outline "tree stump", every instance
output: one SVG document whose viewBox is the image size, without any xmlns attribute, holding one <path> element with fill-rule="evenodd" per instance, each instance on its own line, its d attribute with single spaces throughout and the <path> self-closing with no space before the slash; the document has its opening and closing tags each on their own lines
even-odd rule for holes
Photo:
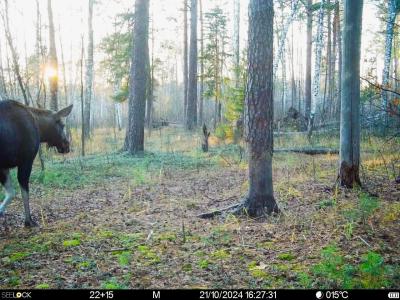
<svg viewBox="0 0 400 300">
<path fill-rule="evenodd" d="M 210 133 L 207 128 L 205 124 L 203 124 L 203 129 L 202 127 L 203 132 L 203 136 L 202 147 L 203 152 L 208 152 L 209 146 L 208 141 L 210 134 Z"/>
</svg>

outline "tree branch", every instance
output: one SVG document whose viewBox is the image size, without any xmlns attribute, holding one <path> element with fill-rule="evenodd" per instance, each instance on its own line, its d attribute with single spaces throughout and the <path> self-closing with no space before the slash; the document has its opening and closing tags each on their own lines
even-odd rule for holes
<svg viewBox="0 0 400 300">
<path fill-rule="evenodd" d="M 362 77 L 359 78 L 365 81 L 369 84 L 381 90 L 392 93 L 396 95 L 400 96 L 400 93 L 396 91 L 386 88 L 381 85 L 377 83 L 374 83 L 367 79 Z"/>
</svg>

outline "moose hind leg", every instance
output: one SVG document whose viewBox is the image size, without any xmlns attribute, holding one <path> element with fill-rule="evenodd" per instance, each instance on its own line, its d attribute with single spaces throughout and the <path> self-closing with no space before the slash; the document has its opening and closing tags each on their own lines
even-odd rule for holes
<svg viewBox="0 0 400 300">
<path fill-rule="evenodd" d="M 3 216 L 7 205 L 11 202 L 15 195 L 15 191 L 12 185 L 12 182 L 9 170 L 7 169 L 0 169 L 0 182 L 3 186 L 5 190 L 5 197 L 3 201 L 0 205 L 0 216 Z"/>
<path fill-rule="evenodd" d="M 34 162 L 31 162 L 18 167 L 18 179 L 21 190 L 21 193 L 23 201 L 25 213 L 25 226 L 27 227 L 31 227 L 38 226 L 38 224 L 32 220 L 30 209 L 29 200 L 29 180 L 31 173 L 32 167 L 32 163 Z"/>
</svg>

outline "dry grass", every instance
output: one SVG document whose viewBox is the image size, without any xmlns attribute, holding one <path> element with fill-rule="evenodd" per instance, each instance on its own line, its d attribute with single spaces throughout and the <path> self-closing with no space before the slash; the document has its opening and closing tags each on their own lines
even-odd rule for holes
<svg viewBox="0 0 400 300">
<path fill-rule="evenodd" d="M 358 264 L 363 254 L 372 251 L 382 254 L 386 264 L 397 267 L 400 263 L 400 238 L 398 229 L 400 224 L 399 187 L 387 174 L 384 163 L 371 163 L 379 160 L 379 153 L 368 148 L 363 154 L 365 164 L 362 175 L 368 193 L 379 196 L 379 206 L 363 221 L 348 219 L 348 213 L 357 210 L 363 191 L 342 189 L 336 186 L 337 155 L 311 156 L 280 153 L 274 157 L 274 180 L 275 194 L 283 213 L 263 221 L 229 216 L 225 219 L 203 220 L 195 217 L 198 213 L 227 206 L 239 201 L 248 189 L 246 161 L 236 147 L 213 138 L 211 153 L 200 153 L 199 134 L 192 135 L 175 128 L 165 128 L 153 132 L 146 142 L 147 154 L 142 158 L 130 158 L 115 154 L 110 154 L 108 166 L 104 159 L 83 160 L 87 176 L 92 176 L 85 186 L 78 188 L 62 188 L 38 184 L 33 190 L 33 214 L 41 223 L 41 229 L 28 230 L 22 229 L 22 205 L 16 201 L 10 206 L 7 218 L 8 226 L 0 225 L 0 288 L 19 287 L 31 288 L 42 284 L 57 288 L 99 287 L 114 288 L 278 288 L 309 287 L 300 279 L 303 274 L 312 277 L 312 267 L 321 260 L 320 251 L 328 245 L 335 244 L 340 248 L 349 263 Z M 112 131 L 101 129 L 88 144 L 88 154 L 112 153 L 122 147 L 123 133 L 119 133 L 116 142 L 111 143 Z M 383 160 L 399 169 L 398 159 L 388 148 L 382 151 Z M 79 158 L 79 153 L 72 153 L 61 167 L 69 167 L 68 162 Z M 391 286 L 399 287 L 399 276 L 391 278 Z M 105 168 L 110 175 L 102 178 Z M 164 155 L 160 162 L 155 162 L 160 155 Z M 75 150 L 79 144 L 74 137 Z M 172 158 L 171 162 L 162 161 Z"/>
</svg>

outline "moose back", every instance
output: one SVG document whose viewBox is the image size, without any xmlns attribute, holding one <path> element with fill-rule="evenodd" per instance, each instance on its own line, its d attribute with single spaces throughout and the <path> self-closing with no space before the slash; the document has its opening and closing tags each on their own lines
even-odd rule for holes
<svg viewBox="0 0 400 300">
<path fill-rule="evenodd" d="M 14 168 L 18 168 L 17 175 L 25 210 L 25 226 L 31 227 L 37 225 L 32 219 L 30 211 L 29 200 L 29 180 L 31 173 L 33 162 L 38 152 L 40 143 L 46 143 L 51 147 L 56 147 L 59 153 L 68 153 L 70 150 L 70 145 L 65 134 L 62 119 L 68 116 L 71 112 L 73 107 L 72 105 L 57 112 L 41 109 L 32 108 L 12 100 L 0 101 L 0 182 L 3 186 L 5 190 L 5 198 L 0 205 L 0 216 L 4 215 L 6 207 L 15 195 L 15 192 L 11 182 L 10 169 Z"/>
</svg>

